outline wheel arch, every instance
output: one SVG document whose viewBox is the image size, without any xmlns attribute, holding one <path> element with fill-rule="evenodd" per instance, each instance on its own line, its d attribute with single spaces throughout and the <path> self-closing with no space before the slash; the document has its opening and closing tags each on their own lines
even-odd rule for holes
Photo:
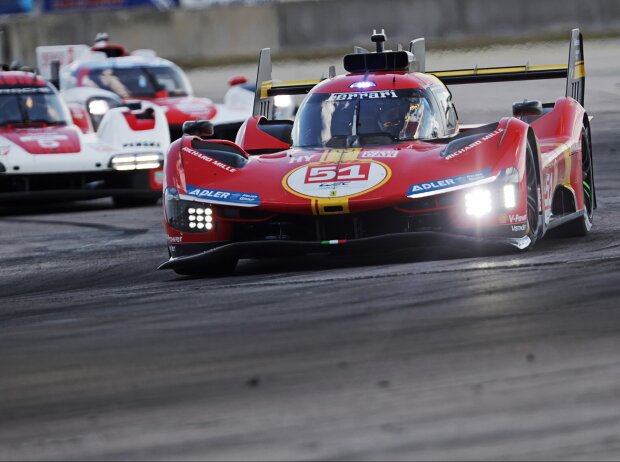
<svg viewBox="0 0 620 462">
<path fill-rule="evenodd" d="M 594 154 L 592 146 L 591 135 L 591 130 L 590 119 L 587 113 L 588 112 L 584 112 L 583 121 L 584 128 L 586 128 L 588 137 L 586 141 L 588 143 L 590 150 L 590 154 L 592 166 L 591 168 L 592 172 L 591 171 L 592 181 L 592 185 L 594 200 L 593 210 L 597 209 L 597 201 L 596 186 L 594 170 Z"/>
<path fill-rule="evenodd" d="M 542 237 L 546 232 L 547 228 L 547 224 L 545 219 L 544 206 L 542 198 L 543 191 L 542 190 L 543 185 L 542 176 L 542 168 L 540 150 L 538 140 L 533 129 L 530 125 L 527 132 L 527 143 L 531 148 L 534 159 L 537 181 L 539 189 L 538 193 L 539 211 L 539 223 L 538 238 Z"/>
</svg>

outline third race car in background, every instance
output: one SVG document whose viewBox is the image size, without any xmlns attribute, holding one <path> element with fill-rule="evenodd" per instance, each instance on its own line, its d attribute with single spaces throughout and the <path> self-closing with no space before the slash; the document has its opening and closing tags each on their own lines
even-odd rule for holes
<svg viewBox="0 0 620 462">
<path fill-rule="evenodd" d="M 393 251 L 434 241 L 437 245 L 504 245 L 526 250 L 554 227 L 576 236 L 589 232 L 596 206 L 589 118 L 584 108 L 585 72 L 581 33 L 572 30 L 568 65 L 530 66 L 426 72 L 424 39 L 413 40 L 408 51 L 384 51 L 385 34 L 374 33 L 375 53 L 360 48 L 343 59 L 347 75 L 336 76 L 332 69 L 328 80 L 273 84 L 269 49 L 261 51 L 254 114 L 240 129 L 235 143 L 203 139 L 212 132 L 208 122 L 188 123 L 185 136 L 171 145 L 165 161 L 165 222 L 170 260 L 161 266 L 185 274 L 201 273 L 222 274 L 234 268 L 239 258 L 301 253 L 373 250 Z M 516 90 L 511 117 L 473 127 L 460 127 L 448 85 L 555 78 L 566 79 L 566 94 L 553 102 L 528 101 Z M 307 93 L 294 122 L 269 119 L 273 97 Z"/>
<path fill-rule="evenodd" d="M 215 128 L 215 137 L 233 140 L 239 127 L 252 114 L 252 102 L 248 102 L 245 88 L 236 86 L 246 84 L 245 79 L 231 79 L 230 95 L 224 96 L 224 104 L 217 104 L 208 98 L 195 96 L 191 84 L 183 71 L 171 61 L 158 57 L 153 50 L 136 50 L 130 54 L 122 45 L 111 43 L 107 34 L 99 34 L 93 46 L 81 45 L 46 46 L 37 48 L 37 64 L 40 71 L 46 78 L 54 78 L 52 66 L 54 62 L 60 63 L 59 78 L 59 88 L 63 93 L 72 89 L 82 87 L 107 90 L 114 93 L 127 102 L 138 100 L 149 101 L 162 107 L 166 114 L 172 139 L 180 138 L 182 124 L 186 121 L 201 119 L 211 120 Z M 105 108 L 104 101 L 93 109 L 100 111 Z"/>
<path fill-rule="evenodd" d="M 38 75 L 31 72 L 2 70 L 0 74 L 0 203 L 13 205 L 22 201 L 38 203 L 51 201 L 89 199 L 111 196 L 118 206 L 154 204 L 161 196 L 164 151 L 170 143 L 168 128 L 163 109 L 147 101 L 125 105 L 112 94 L 98 95 L 108 98 L 112 107 L 97 119 L 92 118 L 83 99 L 77 95 L 67 104 L 61 99 L 55 87 Z"/>
</svg>

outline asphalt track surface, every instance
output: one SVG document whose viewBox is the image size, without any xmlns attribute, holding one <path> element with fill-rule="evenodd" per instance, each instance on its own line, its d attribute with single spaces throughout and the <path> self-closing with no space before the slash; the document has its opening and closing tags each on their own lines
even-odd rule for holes
<svg viewBox="0 0 620 462">
<path fill-rule="evenodd" d="M 532 252 L 474 256 L 428 250 L 374 258 L 332 258 L 321 256 L 280 260 L 242 261 L 235 276 L 215 279 L 190 279 L 154 269 L 167 258 L 160 207 L 116 210 L 107 201 L 3 210 L 0 220 L 0 460 L 193 459 L 566 459 L 620 459 L 620 215 L 618 129 L 620 124 L 618 42 L 586 43 L 588 77 L 587 106 L 592 115 L 595 167 L 599 203 L 593 231 L 587 238 L 545 238 Z M 484 101 L 473 108 L 481 113 L 494 106 L 507 115 L 509 108 L 485 90 Z M 520 86 L 496 90 L 509 101 L 531 96 Z"/>
</svg>

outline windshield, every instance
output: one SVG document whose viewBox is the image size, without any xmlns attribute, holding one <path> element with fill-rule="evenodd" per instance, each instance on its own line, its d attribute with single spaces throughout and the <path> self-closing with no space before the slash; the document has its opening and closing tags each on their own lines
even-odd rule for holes
<svg viewBox="0 0 620 462">
<path fill-rule="evenodd" d="M 170 66 L 147 66 L 142 67 L 131 67 L 92 69 L 83 79 L 81 85 L 98 87 L 115 93 L 124 98 L 152 98 L 162 96 L 160 92 L 165 92 L 163 96 L 188 96 L 191 92 L 185 78 L 179 70 Z"/>
<path fill-rule="evenodd" d="M 333 147 L 337 148 L 394 143 L 398 141 L 433 138 L 437 137 L 439 125 L 432 106 L 423 91 L 414 89 L 322 94 L 310 94 L 302 104 L 297 115 L 293 132 L 293 142 L 295 146 Z"/>
<path fill-rule="evenodd" d="M 0 88 L 0 125 L 23 123 L 44 123 L 50 125 L 56 124 L 63 125 L 68 125 L 68 115 L 57 94 L 47 87 L 21 88 Z"/>
</svg>

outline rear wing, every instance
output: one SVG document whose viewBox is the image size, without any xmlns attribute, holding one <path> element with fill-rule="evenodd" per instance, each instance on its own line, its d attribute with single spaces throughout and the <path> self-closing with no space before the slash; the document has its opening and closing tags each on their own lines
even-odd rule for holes
<svg viewBox="0 0 620 462">
<path fill-rule="evenodd" d="M 264 48 L 260 52 L 253 112 L 254 117 L 258 115 L 271 119 L 273 114 L 272 102 L 271 98 L 280 95 L 302 95 L 306 94 L 316 85 L 321 82 L 321 79 L 313 80 L 308 80 L 290 81 L 278 83 L 274 83 L 272 79 L 272 71 L 271 52 L 269 48 Z M 330 77 L 333 72 L 330 68 Z"/>
<path fill-rule="evenodd" d="M 551 79 L 566 79 L 566 96 L 570 96 L 584 106 L 585 96 L 585 70 L 583 46 L 583 37 L 578 29 L 572 29 L 569 50 L 568 65 L 557 64 L 553 65 L 500 67 L 496 68 L 480 68 L 427 72 L 439 78 L 445 85 L 519 81 Z M 424 57 L 419 60 L 424 62 Z"/>
<path fill-rule="evenodd" d="M 425 39 L 417 39 L 410 42 L 409 51 L 413 56 L 413 60 L 410 64 L 410 71 L 432 74 L 447 85 L 551 79 L 566 79 L 566 96 L 570 96 L 584 106 L 585 86 L 585 70 L 583 46 L 583 39 L 579 29 L 572 29 L 571 36 L 568 64 L 543 65 L 535 66 L 520 66 L 450 70 L 429 72 L 425 70 Z M 272 110 L 272 102 L 270 98 L 279 95 L 300 95 L 307 94 L 322 79 L 275 83 L 272 79 L 272 70 L 271 53 L 269 48 L 264 48 L 260 53 L 253 112 L 254 116 L 259 115 L 271 120 Z M 368 53 L 368 51 L 356 46 L 355 53 Z M 330 67 L 330 77 L 334 76 L 334 69 Z"/>
</svg>

